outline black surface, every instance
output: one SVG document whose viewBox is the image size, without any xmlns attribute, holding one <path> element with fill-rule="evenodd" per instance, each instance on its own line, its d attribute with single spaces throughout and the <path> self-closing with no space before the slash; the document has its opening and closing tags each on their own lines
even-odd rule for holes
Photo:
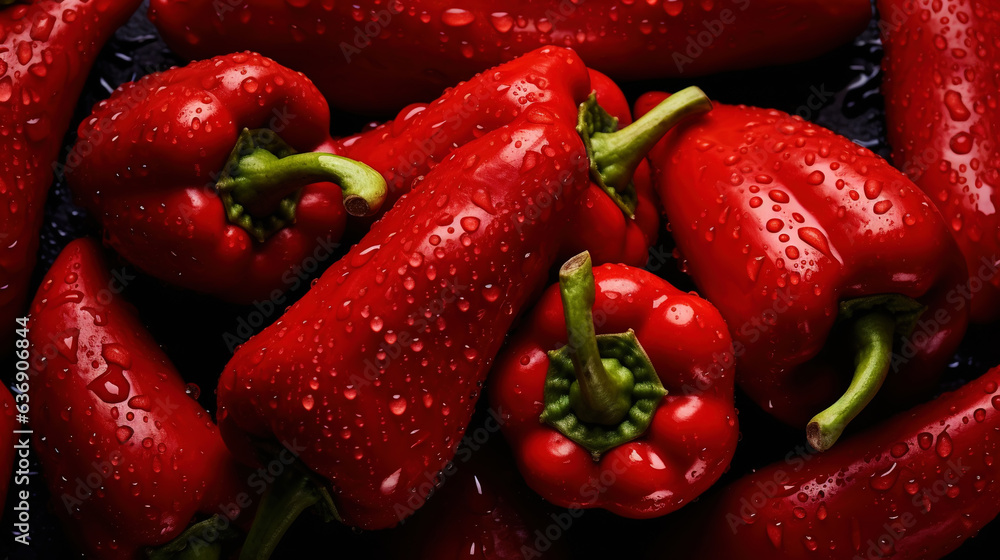
<svg viewBox="0 0 1000 560">
<path fill-rule="evenodd" d="M 675 90 L 692 84 L 701 86 L 713 99 L 728 103 L 741 103 L 778 108 L 818 122 L 887 157 L 878 65 L 882 52 L 874 24 L 853 43 L 815 60 L 795 65 L 685 80 L 656 81 L 625 85 L 631 100 L 649 89 Z M 218 375 L 230 355 L 221 333 L 234 330 L 241 318 L 247 318 L 254 309 L 225 305 L 205 296 L 177 290 L 140 274 L 125 294 L 137 306 L 143 319 L 187 380 L 201 387 L 200 400 L 207 409 L 214 410 L 214 389 Z M 168 51 L 145 16 L 144 6 L 104 49 L 78 105 L 74 125 L 66 138 L 67 150 L 75 137 L 75 125 L 117 85 L 181 62 Z M 337 526 L 323 526 L 307 515 L 294 526 L 275 558 L 309 557 L 343 559 L 377 557 L 383 541 L 393 536 L 393 532 L 356 532 Z M 804 443 L 801 432 L 774 422 L 740 394 L 738 398 L 743 437 L 727 480 L 783 457 L 787 452 Z M 564 534 L 575 550 L 590 557 L 618 557 L 630 549 L 628 535 L 640 535 L 645 527 L 655 529 L 656 525 L 622 519 L 601 511 L 589 511 Z M 49 196 L 41 242 L 40 261 L 34 276 L 36 286 L 62 247 L 75 237 L 100 235 L 98 230 L 79 209 L 71 204 L 67 189 L 58 179 Z M 0 544 L 0 552 L 18 559 L 48 559 L 80 557 L 71 551 L 53 515 L 47 510 L 47 494 L 40 474 L 36 473 L 32 503 L 32 546 L 15 546 L 11 551 L 9 506 L 3 522 L 5 539 Z M 1000 362 L 997 329 L 972 329 L 955 359 L 942 390 L 954 387 Z M 1000 539 L 1000 521 L 995 521 L 949 558 L 995 558 Z M 679 286 L 692 289 L 669 256 L 669 241 L 652 250 L 651 268 Z M 334 115 L 334 133 L 346 134 L 360 128 L 368 119 L 350 115 Z M 664 557 L 670 557 L 670 542 L 664 542 Z M 656 532 L 641 538 L 658 539 Z"/>
</svg>

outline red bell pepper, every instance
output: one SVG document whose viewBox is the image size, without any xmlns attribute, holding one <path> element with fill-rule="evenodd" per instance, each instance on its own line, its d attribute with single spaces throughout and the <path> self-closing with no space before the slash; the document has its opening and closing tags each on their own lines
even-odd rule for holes
<svg viewBox="0 0 1000 560">
<path fill-rule="evenodd" d="M 78 201 L 102 222 L 107 242 L 135 266 L 165 281 L 243 304 L 268 298 L 287 286 L 288 270 L 321 248 L 328 251 L 340 241 L 348 213 L 363 216 L 378 210 L 385 197 L 385 182 L 372 168 L 323 151 L 335 150 L 329 135 L 329 110 L 321 95 L 305 77 L 254 53 L 237 53 L 154 74 L 121 86 L 80 124 L 77 143 L 67 160 L 70 183 Z"/>
<path fill-rule="evenodd" d="M 247 477 L 234 462 L 209 414 L 186 391 L 186 384 L 142 324 L 133 308 L 118 295 L 97 242 L 79 238 L 64 249 L 43 280 L 31 308 L 29 339 L 32 347 L 30 396 L 34 404 L 30 418 L 34 446 L 54 502 L 52 507 L 87 558 L 139 560 L 151 546 L 151 558 L 219 559 L 220 531 L 240 513 L 236 497 L 244 490 Z M 216 513 L 219 517 L 200 520 Z"/>
<path fill-rule="evenodd" d="M 405 193 L 419 186 L 428 172 L 456 149 L 492 130 L 509 123 L 536 104 L 546 104 L 550 98 L 568 96 L 569 88 L 576 87 L 582 64 L 578 58 L 565 56 L 563 49 L 542 48 L 484 73 L 447 91 L 433 103 L 409 105 L 393 120 L 378 127 L 337 141 L 338 153 L 372 166 L 384 176 L 389 186 L 386 209 Z M 633 181 L 612 193 L 595 182 L 578 203 L 576 222 L 600 224 L 600 227 L 579 227 L 566 232 L 564 258 L 584 250 L 590 250 L 596 262 L 624 262 L 638 266 L 646 264 L 649 248 L 656 240 L 660 225 L 658 205 L 649 180 L 648 164 L 644 160 L 635 172 Z M 612 131 L 631 122 L 631 115 L 623 93 L 610 79 L 598 72 L 590 70 L 590 88 L 595 92 L 598 103 L 614 118 L 601 123 L 602 131 Z M 559 117 L 569 120 L 576 113 L 566 112 Z M 573 76 L 569 81 L 559 77 Z"/>
<path fill-rule="evenodd" d="M 731 339 L 720 314 L 705 300 L 677 289 L 645 270 L 609 264 L 592 271 L 589 254 L 583 253 L 566 262 L 560 270 L 559 285 L 548 290 L 494 367 L 490 390 L 492 408 L 502 412 L 502 428 L 514 450 L 521 471 L 530 486 L 548 500 L 563 507 L 601 507 L 626 517 L 649 518 L 675 511 L 705 491 L 726 471 L 735 451 L 739 431 L 733 397 L 734 362 Z"/>
<path fill-rule="evenodd" d="M 35 0 L 20 2 L 0 1 L 0 125 L 4 132 L 0 138 L 0 245 L 4 248 L 0 254 L 0 326 L 0 344 L 7 348 L 13 332 L 14 319 L 22 314 L 28 298 L 28 286 L 38 250 L 38 234 L 42 221 L 45 196 L 52 181 L 64 134 L 70 123 L 75 105 L 91 66 L 103 44 L 139 6 L 141 0 Z"/>
<path fill-rule="evenodd" d="M 569 558 L 567 543 L 563 536 L 579 514 L 559 510 L 548 505 L 523 484 L 505 446 L 491 442 L 480 448 L 460 447 L 450 476 L 444 479 L 442 488 L 434 493 L 428 504 L 393 535 L 395 558 L 413 558 L 425 560 L 472 558 L 483 560 L 530 560 L 536 558 L 551 560 Z M 476 430 L 487 429 L 483 425 Z"/>
<path fill-rule="evenodd" d="M 854 38 L 872 18 L 869 0 L 821 0 L 808 2 L 781 0 L 661 0 L 657 1 L 567 0 L 557 3 L 528 0 L 450 2 L 359 0 L 348 2 L 293 0 L 246 0 L 239 2 L 152 0 L 149 15 L 170 47 L 184 57 L 199 58 L 246 49 L 257 50 L 312 77 L 334 107 L 363 112 L 387 112 L 416 100 L 429 101 L 445 87 L 542 45 L 573 47 L 589 65 L 620 80 L 683 76 L 806 60 Z"/>
<path fill-rule="evenodd" d="M 700 292 L 721 311 L 733 335 L 737 361 L 737 382 L 764 410 L 793 425 L 807 425 L 809 440 L 818 449 L 827 449 L 883 386 L 884 402 L 901 406 L 931 393 L 966 329 L 968 306 L 954 303 L 968 276 L 960 252 L 932 202 L 902 174 L 871 152 L 826 129 L 776 110 L 719 105 L 710 113 L 669 134 L 650 156 L 659 172 L 656 183 L 683 263 Z M 663 98 L 664 94 L 649 94 L 639 101 L 639 111 Z"/>
<path fill-rule="evenodd" d="M 991 322 L 1000 319 L 1000 217 L 996 210 L 1000 202 L 1000 151 L 996 139 L 1000 124 L 1000 112 L 996 100 L 995 62 L 1000 55 L 1000 47 L 988 38 L 1000 36 L 1000 5 L 995 2 L 943 3 L 929 0 L 879 0 L 885 55 L 883 60 L 888 138 L 893 148 L 893 160 L 938 206 L 964 254 L 971 278 L 962 295 L 971 302 L 971 316 L 974 321 Z"/>
<path fill-rule="evenodd" d="M 899 560 L 942 558 L 1000 514 L 1000 407 L 1000 367 L 969 384 L 842 442 L 833 450 L 819 455 L 791 452 L 786 461 L 776 463 L 738 480 L 689 512 L 690 523 L 678 528 L 677 535 L 704 537 L 671 539 L 680 557 L 783 560 L 800 559 L 865 559 L 888 558 Z M 650 552 L 649 557 L 663 558 L 662 549 Z"/>
<path fill-rule="evenodd" d="M 589 77 L 580 63 L 576 75 L 552 78 L 571 81 L 568 93 L 532 107 L 515 121 L 459 148 L 427 174 L 422 187 L 402 198 L 342 260 L 328 269 L 311 290 L 276 322 L 241 346 L 223 372 L 218 389 L 220 426 L 231 450 L 249 463 L 298 437 L 300 464 L 312 471 L 311 481 L 291 480 L 264 499 L 244 551 L 244 558 L 264 558 L 296 512 L 319 502 L 348 524 L 366 528 L 392 527 L 416 507 L 401 511 L 419 485 L 436 474 L 452 456 L 471 415 L 483 381 L 511 323 L 545 281 L 559 249 L 559 232 L 565 227 L 575 200 L 589 185 L 588 171 L 616 187 L 626 182 L 648 148 L 680 117 L 709 107 L 708 99 L 692 87 L 628 128 L 613 134 L 576 130 L 578 111 L 585 124 L 602 113 L 589 97 Z M 576 58 L 571 51 L 561 50 L 561 56 Z"/>
<path fill-rule="evenodd" d="M 4 504 L 11 479 L 11 475 L 15 461 L 15 447 L 19 442 L 20 436 L 14 434 L 14 430 L 18 430 L 20 426 L 15 420 L 15 400 L 5 387 L 0 387 L 0 447 L 0 485 L 0 504 Z"/>
</svg>

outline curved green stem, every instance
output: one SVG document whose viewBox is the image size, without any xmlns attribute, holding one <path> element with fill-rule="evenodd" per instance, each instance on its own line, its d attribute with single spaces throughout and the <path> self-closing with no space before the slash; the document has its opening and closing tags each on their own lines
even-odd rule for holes
<svg viewBox="0 0 1000 560">
<path fill-rule="evenodd" d="M 807 438 L 811 446 L 819 451 L 826 451 L 836 442 L 846 427 L 873 399 L 885 381 L 891 365 L 893 341 L 897 318 L 886 312 L 874 311 L 862 315 L 854 320 L 853 331 L 855 340 L 858 346 L 857 363 L 854 376 L 846 392 L 830 407 L 813 417 L 807 427 Z"/>
<path fill-rule="evenodd" d="M 366 216 L 378 210 L 385 201 L 387 190 L 386 182 L 378 172 L 365 164 L 340 156 L 324 153 L 301 153 L 279 158 L 266 149 L 258 148 L 248 155 L 240 158 L 236 168 L 227 180 L 232 182 L 231 189 L 233 200 L 241 205 L 251 214 L 260 216 L 272 213 L 281 200 L 308 184 L 325 181 L 336 183 L 341 186 L 345 208 L 350 214 L 356 216 Z"/>
<path fill-rule="evenodd" d="M 318 507 L 331 518 L 336 518 L 336 512 L 329 494 L 304 468 L 292 465 L 277 477 L 262 499 L 247 538 L 240 553 L 239 560 L 268 560 L 285 533 L 302 512 L 311 507 Z"/>
<path fill-rule="evenodd" d="M 588 252 L 583 252 L 567 261 L 559 270 L 560 291 L 563 303 L 568 337 L 567 349 L 575 369 L 579 390 L 575 400 L 571 395 L 572 407 L 578 418 L 585 422 L 612 425 L 620 423 L 631 407 L 631 375 L 624 379 L 620 376 L 612 377 L 604 363 L 598 347 L 592 311 L 595 300 L 595 280 L 593 275 L 591 258 Z"/>
<path fill-rule="evenodd" d="M 215 186 L 223 203 L 227 221 L 244 229 L 259 242 L 263 242 L 277 231 L 294 223 L 296 208 L 301 188 L 312 183 L 328 181 L 337 183 L 341 188 L 345 207 L 348 213 L 355 216 L 367 216 L 379 210 L 386 199 L 387 185 L 381 175 L 367 165 L 343 157 L 325 153 L 308 153 L 298 154 L 270 129 L 243 129 Z"/>
<path fill-rule="evenodd" d="M 584 141 L 590 161 L 592 179 L 613 198 L 626 215 L 632 217 L 635 211 L 636 197 L 631 181 L 637 167 L 656 143 L 664 136 L 669 129 L 688 116 L 709 111 L 712 107 L 711 101 L 699 88 L 692 86 L 673 94 L 640 118 L 621 130 L 617 130 L 617 121 L 598 106 L 594 94 L 580 107 L 577 129 Z"/>
</svg>

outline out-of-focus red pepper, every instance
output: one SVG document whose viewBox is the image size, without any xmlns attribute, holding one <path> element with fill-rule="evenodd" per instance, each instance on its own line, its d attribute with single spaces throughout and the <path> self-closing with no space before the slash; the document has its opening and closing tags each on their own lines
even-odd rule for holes
<svg viewBox="0 0 1000 560">
<path fill-rule="evenodd" d="M 70 123 L 75 104 L 91 66 L 103 44 L 112 34 L 139 6 L 140 0 L 35 0 L 24 2 L 0 1 L 0 125 L 4 132 L 0 138 L 0 287 L 0 343 L 6 345 L 12 337 L 14 320 L 22 313 L 28 299 L 28 283 L 36 258 L 45 197 L 52 180 L 64 134 Z"/>
<path fill-rule="evenodd" d="M 222 535 L 239 513 L 238 497 L 248 479 L 233 460 L 209 414 L 187 393 L 184 381 L 143 326 L 134 309 L 121 298 L 96 241 L 81 238 L 69 244 L 58 257 L 41 284 L 31 308 L 30 329 L 32 379 L 29 393 L 34 404 L 30 419 L 34 445 L 54 502 L 53 507 L 69 534 L 89 558 L 139 560 L 151 546 L 152 558 L 219 559 Z"/>
<path fill-rule="evenodd" d="M 237 53 L 146 76 L 119 88 L 80 124 L 77 143 L 68 161 L 70 183 L 78 201 L 102 222 L 107 242 L 135 266 L 165 281 L 240 303 L 269 298 L 287 285 L 288 271 L 319 249 L 330 253 L 343 235 L 347 213 L 363 216 L 378 210 L 385 198 L 386 188 L 382 177 L 369 167 L 330 153 L 329 111 L 324 99 L 307 78 L 255 53 Z"/>
<path fill-rule="evenodd" d="M 585 123 L 603 114 L 591 98 L 587 70 L 579 63 L 576 74 L 552 78 L 570 81 L 565 93 L 533 106 L 515 121 L 465 145 L 429 172 L 422 187 L 404 196 L 341 261 L 329 268 L 311 290 L 275 323 L 240 347 L 224 371 L 219 383 L 220 425 L 231 450 L 248 463 L 294 443 L 301 464 L 312 471 L 311 480 L 293 479 L 265 498 L 244 551 L 244 558 L 262 558 L 291 521 L 289 513 L 322 502 L 346 523 L 370 529 L 393 526 L 415 508 L 406 508 L 418 486 L 441 469 L 452 456 L 471 415 L 483 381 L 512 321 L 543 286 L 560 247 L 560 231 L 566 227 L 577 198 L 590 185 L 589 173 L 615 187 L 627 182 L 648 148 L 680 117 L 709 108 L 709 102 L 697 88 L 686 90 L 628 128 L 612 134 L 575 130 L 578 114 Z"/>
<path fill-rule="evenodd" d="M 13 432 L 18 429 L 19 424 L 15 420 L 15 404 L 14 399 L 8 390 L 4 387 L 0 387 L 0 447 L 0 484 L 0 504 L 5 503 L 7 493 L 15 460 L 15 447 L 20 439 Z"/>
<path fill-rule="evenodd" d="M 1000 200 L 1000 144 L 997 139 L 1000 128 L 995 61 L 1000 57 L 1000 48 L 992 38 L 1000 35 L 1000 4 L 993 2 L 946 2 L 927 0 L 879 0 L 880 26 L 883 32 L 886 110 L 889 141 L 893 148 L 893 160 L 938 206 L 964 254 L 970 275 L 969 285 L 963 289 L 963 297 L 971 300 L 971 316 L 974 321 L 988 322 L 1000 319 Z"/>
<path fill-rule="evenodd" d="M 201 58 L 246 49 L 259 51 L 305 73 L 315 80 L 333 106 L 353 111 L 386 113 L 416 100 L 429 101 L 445 87 L 540 46 L 555 45 L 574 48 L 589 65 L 618 79 L 641 79 L 701 74 L 809 59 L 855 37 L 872 17 L 869 0 L 822 0 L 809 2 L 781 0 L 664 0 L 621 2 L 614 0 L 567 0 L 557 3 L 528 0 L 509 0 L 502 3 L 479 1 L 457 4 L 423 0 L 334 2 L 327 0 L 247 0 L 239 2 L 152 0 L 149 15 L 170 47 L 187 58 Z"/>
<path fill-rule="evenodd" d="M 542 48 L 488 71 L 447 91 L 437 101 L 408 105 L 392 122 L 337 141 L 338 153 L 372 166 L 384 176 L 389 186 L 386 209 L 403 194 L 419 187 L 427 173 L 461 146 L 512 121 L 536 104 L 548 104 L 551 99 L 568 95 L 583 69 L 579 58 L 557 48 Z M 635 172 L 633 181 L 624 183 L 613 193 L 595 182 L 579 200 L 574 221 L 581 224 L 591 222 L 592 227 L 573 228 L 565 233 L 563 259 L 588 249 L 596 262 L 623 262 L 637 266 L 646 264 L 649 247 L 656 241 L 660 224 L 658 206 L 649 180 L 648 163 L 644 161 Z M 590 69 L 590 88 L 610 117 L 598 123 L 602 131 L 610 132 L 630 123 L 632 119 L 623 92 L 606 76 Z M 575 118 L 573 112 L 563 111 L 558 117 L 568 120 Z"/>
<path fill-rule="evenodd" d="M 821 455 L 790 453 L 788 459 L 749 474 L 689 511 L 690 524 L 684 524 L 677 536 L 701 535 L 697 538 L 669 539 L 679 546 L 671 552 L 685 558 L 773 559 L 822 559 L 826 560 L 890 558 L 900 560 L 942 558 L 1000 514 L 1000 395 L 1000 368 L 996 368 L 970 384 L 839 443 L 837 448 Z M 648 555 L 653 558 L 665 557 L 661 547 Z"/>
<path fill-rule="evenodd" d="M 569 557 L 564 536 L 578 516 L 550 506 L 524 485 L 505 446 L 491 442 L 475 449 L 460 446 L 450 476 L 444 479 L 442 488 L 434 493 L 427 506 L 405 524 L 393 538 L 397 558 L 416 558 L 426 560 L 473 558 L 484 560 L 555 560 Z M 482 426 L 474 429 L 482 430 L 487 428 Z"/>
<path fill-rule="evenodd" d="M 575 507 L 602 507 L 625 517 L 650 518 L 674 511 L 704 492 L 728 467 L 736 447 L 739 432 L 733 398 L 734 360 L 731 339 L 720 314 L 705 300 L 679 290 L 645 270 L 609 264 L 592 271 L 589 255 L 584 253 L 566 262 L 560 270 L 560 284 L 549 289 L 494 368 L 490 391 L 492 407 L 502 413 L 502 427 L 515 452 L 520 470 L 531 487 L 556 505 Z"/>
<path fill-rule="evenodd" d="M 712 112 L 672 132 L 652 151 L 651 160 L 658 169 L 657 185 L 684 265 L 703 295 L 720 310 L 732 333 L 738 361 L 737 381 L 762 408 L 786 422 L 808 426 L 810 442 L 819 449 L 827 449 L 886 381 L 885 399 L 909 402 L 932 391 L 966 329 L 968 305 L 955 304 L 959 288 L 968 280 L 966 268 L 947 227 L 929 199 L 903 175 L 868 150 L 828 130 L 777 110 L 718 105 Z M 650 94 L 639 100 L 638 113 L 661 100 L 665 94 Z"/>
</svg>

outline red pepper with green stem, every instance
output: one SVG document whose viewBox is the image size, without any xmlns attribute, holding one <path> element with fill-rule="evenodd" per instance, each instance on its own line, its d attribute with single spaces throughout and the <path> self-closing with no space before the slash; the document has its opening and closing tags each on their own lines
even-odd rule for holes
<svg viewBox="0 0 1000 560">
<path fill-rule="evenodd" d="M 421 504 L 411 504 L 415 489 L 434 476 L 451 458 L 471 415 L 485 376 L 512 322 L 544 284 L 559 250 L 560 236 L 552 234 L 568 226 L 574 201 L 591 184 L 589 174 L 602 175 L 611 186 L 625 183 L 648 149 L 677 119 L 710 106 L 698 89 L 689 88 L 631 127 L 610 135 L 576 127 L 578 117 L 585 122 L 604 117 L 589 95 L 589 80 L 583 67 L 571 93 L 534 106 L 515 121 L 461 147 L 426 175 L 423 187 L 404 196 L 341 261 L 329 268 L 311 290 L 276 322 L 241 346 L 223 372 L 219 385 L 220 425 L 229 447 L 244 461 L 253 462 L 273 454 L 283 445 L 294 444 L 306 476 L 289 476 L 263 500 L 242 557 L 265 558 L 298 512 L 317 504 L 349 525 L 372 529 L 393 526 Z M 561 117 L 575 110 L 572 120 Z"/>
<path fill-rule="evenodd" d="M 334 106 L 354 112 L 387 113 L 414 101 L 429 101 L 445 87 L 544 45 L 574 48 L 589 65 L 618 79 L 641 79 L 697 75 L 806 60 L 847 42 L 864 30 L 872 15 L 870 0 L 674 0 L 623 2 L 608 0 L 541 2 L 536 0 L 468 1 L 458 4 L 426 0 L 387 2 L 381 0 L 329 1 L 246 0 L 241 2 L 151 0 L 149 16 L 171 49 L 187 58 L 202 58 L 245 49 L 258 51 L 311 76 Z M 343 84 L 362 84 L 366 87 L 347 87 Z"/>
<path fill-rule="evenodd" d="M 29 282 L 38 250 L 38 234 L 42 222 L 45 197 L 51 183 L 65 132 L 69 126 L 74 107 L 90 68 L 103 44 L 139 7 L 140 0 L 34 0 L 27 2 L 4 0 L 0 3 L 0 124 L 4 131 L 0 144 L 0 245 L 4 248 L 0 254 L 0 325 L 12 326 L 27 304 Z M 0 343 L 6 348 L 11 339 L 12 327 L 0 330 Z"/>
<path fill-rule="evenodd" d="M 404 193 L 418 188 L 428 172 L 458 148 L 490 131 L 509 123 L 536 104 L 546 104 L 554 97 L 563 97 L 582 80 L 585 70 L 589 76 L 589 88 L 611 117 L 600 124 L 604 131 L 614 131 L 632 121 L 623 92 L 605 75 L 585 68 L 579 57 L 567 49 L 549 47 L 536 50 L 457 85 L 429 104 L 412 104 L 403 109 L 395 119 L 376 128 L 337 141 L 338 153 L 372 166 L 384 176 L 389 186 L 386 210 Z M 578 223 L 592 223 L 591 227 L 574 228 L 566 233 L 564 258 L 589 249 L 596 262 L 624 262 L 635 265 L 645 265 L 649 248 L 656 240 L 659 228 L 659 210 L 648 176 L 648 163 L 642 162 L 634 174 L 634 180 L 610 190 L 595 182 L 578 203 Z M 559 118 L 574 119 L 575 113 L 567 110 L 559 113 Z"/>
<path fill-rule="evenodd" d="M 793 456 L 743 477 L 689 511 L 690 522 L 675 527 L 675 536 L 690 536 L 692 530 L 708 538 L 670 540 L 680 545 L 682 557 L 785 560 L 808 559 L 894 558 L 899 560 L 942 558 L 1000 514 L 1000 406 L 1000 367 L 967 385 L 839 443 L 835 449 L 819 455 Z M 663 558 L 663 550 L 650 550 L 649 558 Z"/>
<path fill-rule="evenodd" d="M 324 99 L 307 78 L 255 53 L 238 53 L 154 74 L 121 86 L 80 124 L 77 143 L 66 166 L 75 198 L 102 223 L 107 243 L 138 268 L 165 281 L 241 304 L 268 299 L 288 286 L 288 271 L 318 251 L 333 252 L 343 234 L 348 213 L 364 217 L 378 210 L 385 198 L 385 181 L 370 167 L 327 152 L 335 149 L 329 134 L 329 111 Z"/>
<path fill-rule="evenodd" d="M 720 105 L 711 112 L 673 131 L 653 151 L 650 158 L 658 172 L 656 183 L 684 266 L 702 294 L 718 308 L 731 330 L 737 355 L 737 383 L 765 410 L 789 424 L 807 426 L 809 440 L 818 450 L 830 447 L 844 428 L 879 392 L 887 406 L 910 403 L 931 393 L 966 329 L 968 305 L 955 301 L 968 276 L 961 254 L 934 205 L 918 188 L 881 158 L 828 130 L 776 110 Z M 639 99 L 638 114 L 666 95 L 653 93 Z"/>
<path fill-rule="evenodd" d="M 1000 129 L 995 62 L 1000 55 L 1000 48 L 991 38 L 1000 35 L 1000 5 L 995 2 L 940 3 L 929 0 L 882 0 L 878 1 L 885 49 L 883 92 L 885 96 L 888 139 L 893 148 L 893 160 L 935 203 L 954 233 L 970 272 L 970 283 L 963 297 L 969 300 L 973 321 L 990 322 L 1000 319 L 1000 219 L 1000 148 L 996 139 Z"/>
<path fill-rule="evenodd" d="M 605 265 L 592 271 L 589 255 L 584 252 L 563 264 L 557 285 L 547 291 L 494 367 L 490 388 L 492 407 L 503 412 L 502 428 L 517 458 L 518 465 L 529 486 L 551 502 L 564 507 L 603 508 L 628 518 L 650 518 L 673 512 L 704 492 L 725 472 L 734 454 L 739 434 L 733 396 L 734 359 L 731 339 L 721 316 L 706 300 L 679 290 L 645 270 L 619 265 Z"/>
<path fill-rule="evenodd" d="M 67 532 L 89 558 L 136 560 L 141 558 L 199 560 L 221 558 L 222 537 L 240 513 L 237 496 L 256 496 L 246 489 L 248 477 L 229 454 L 209 413 L 187 394 L 185 382 L 143 326 L 134 309 L 110 288 L 113 282 L 97 242 L 81 238 L 66 246 L 43 280 L 31 308 L 29 339 L 31 343 L 30 429 L 43 474 L 55 502 L 52 507 L 63 522 Z"/>
</svg>

